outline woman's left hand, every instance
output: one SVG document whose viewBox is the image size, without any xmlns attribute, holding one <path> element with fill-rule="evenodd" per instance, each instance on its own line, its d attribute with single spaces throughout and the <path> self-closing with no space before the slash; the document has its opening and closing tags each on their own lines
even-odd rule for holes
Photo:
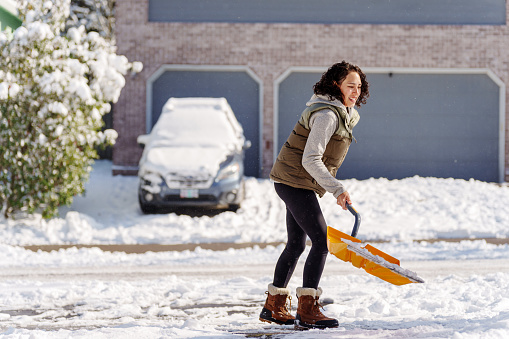
<svg viewBox="0 0 509 339">
<path fill-rule="evenodd" d="M 351 205 L 352 203 L 349 193 L 346 191 L 339 196 L 338 196 L 337 200 L 337 204 L 341 206 L 344 210 L 347 210 L 346 202 L 347 203 Z"/>
</svg>

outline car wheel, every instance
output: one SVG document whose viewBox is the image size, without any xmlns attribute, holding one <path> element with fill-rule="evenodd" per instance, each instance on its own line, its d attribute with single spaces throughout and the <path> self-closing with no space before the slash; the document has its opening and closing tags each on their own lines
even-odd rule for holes
<svg viewBox="0 0 509 339">
<path fill-rule="evenodd" d="M 230 204 L 228 207 L 227 211 L 228 209 L 228 211 L 237 212 L 237 211 L 240 207 L 240 204 Z"/>
<path fill-rule="evenodd" d="M 237 203 L 229 204 L 228 209 L 226 210 L 235 212 L 241 207 L 241 203 L 245 198 L 245 191 L 246 193 L 245 185 L 245 181 L 242 179 L 241 183 L 240 188 L 239 196 L 237 200 Z"/>
</svg>

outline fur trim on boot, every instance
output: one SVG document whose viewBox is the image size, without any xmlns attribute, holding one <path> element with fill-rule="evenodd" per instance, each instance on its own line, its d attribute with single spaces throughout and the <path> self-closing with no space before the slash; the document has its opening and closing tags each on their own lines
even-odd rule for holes
<svg viewBox="0 0 509 339">
<path fill-rule="evenodd" d="M 320 310 L 321 305 L 319 304 L 318 300 L 322 293 L 322 288 L 315 289 L 313 288 L 297 288 L 298 305 L 297 314 L 295 320 L 295 327 L 298 329 L 305 329 L 316 328 L 321 329 L 335 327 L 339 327 L 337 319 L 329 318 L 322 314 Z"/>
<path fill-rule="evenodd" d="M 291 309 L 291 301 L 290 290 L 286 288 L 281 288 L 277 287 L 272 284 L 268 285 L 267 297 L 266 301 L 259 318 L 261 321 L 268 322 L 272 322 L 283 325 L 290 325 L 294 324 L 294 317 L 290 313 L 289 309 Z M 287 305 L 287 301 L 289 301 L 289 308 Z"/>
<path fill-rule="evenodd" d="M 312 296 L 313 298 L 317 297 L 319 298 L 323 292 L 321 288 L 321 287 L 316 288 L 318 289 L 310 288 L 299 287 L 296 289 L 296 293 L 298 298 L 305 295 Z"/>
<path fill-rule="evenodd" d="M 290 295 L 291 293 L 291 291 L 287 288 L 281 288 L 274 286 L 272 283 L 268 285 L 268 292 L 273 295 Z"/>
</svg>

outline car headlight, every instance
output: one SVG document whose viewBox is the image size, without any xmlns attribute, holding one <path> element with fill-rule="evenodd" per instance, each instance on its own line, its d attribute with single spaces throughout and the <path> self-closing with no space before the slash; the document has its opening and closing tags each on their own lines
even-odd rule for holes
<svg viewBox="0 0 509 339">
<path fill-rule="evenodd" d="M 220 170 L 215 180 L 216 182 L 219 181 L 226 179 L 235 179 L 239 178 L 240 172 L 240 167 L 239 163 L 235 162 Z"/>
<path fill-rule="evenodd" d="M 139 177 L 143 188 L 148 191 L 153 191 L 156 187 L 160 189 L 160 185 L 163 183 L 163 179 L 159 174 L 145 170 L 140 173 Z"/>
</svg>

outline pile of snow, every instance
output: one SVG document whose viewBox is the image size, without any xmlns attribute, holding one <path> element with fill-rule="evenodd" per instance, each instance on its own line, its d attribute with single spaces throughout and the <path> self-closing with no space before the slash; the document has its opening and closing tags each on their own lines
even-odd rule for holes
<svg viewBox="0 0 509 339">
<path fill-rule="evenodd" d="M 111 161 L 96 161 L 89 181 L 86 186 L 86 196 L 76 198 L 70 208 L 62 208 L 58 218 L 44 220 L 39 215 L 11 220 L 0 219 L 0 237 L 5 245 L 68 244 L 147 244 L 151 243 L 168 244 L 224 242 L 240 243 L 253 242 L 277 242 L 286 240 L 285 213 L 284 205 L 275 192 L 272 183 L 266 179 L 246 178 L 246 198 L 238 212 L 226 212 L 210 216 L 192 216 L 172 214 L 144 215 L 139 208 L 137 198 L 138 178 L 133 176 L 111 176 Z M 509 187 L 479 181 L 414 177 L 401 180 L 373 179 L 361 180 L 343 180 L 352 197 L 354 205 L 362 216 L 362 221 L 357 238 L 364 240 L 409 241 L 420 239 L 451 238 L 509 238 Z M 330 194 L 326 194 L 320 201 L 326 221 L 330 226 L 349 234 L 353 226 L 354 218 L 349 212 L 341 209 Z"/>
<path fill-rule="evenodd" d="M 365 246 L 360 243 L 345 239 L 340 240 L 347 244 L 347 250 L 352 252 L 357 255 L 380 267 L 386 268 L 393 272 L 395 276 L 386 277 L 388 282 L 395 281 L 392 279 L 396 276 L 407 278 L 414 283 L 422 283 L 425 281 L 414 272 L 403 268 L 396 262 L 396 263 L 388 261 L 387 259 L 379 255 L 374 254 Z M 360 268 L 366 269 L 363 263 Z"/>
</svg>

